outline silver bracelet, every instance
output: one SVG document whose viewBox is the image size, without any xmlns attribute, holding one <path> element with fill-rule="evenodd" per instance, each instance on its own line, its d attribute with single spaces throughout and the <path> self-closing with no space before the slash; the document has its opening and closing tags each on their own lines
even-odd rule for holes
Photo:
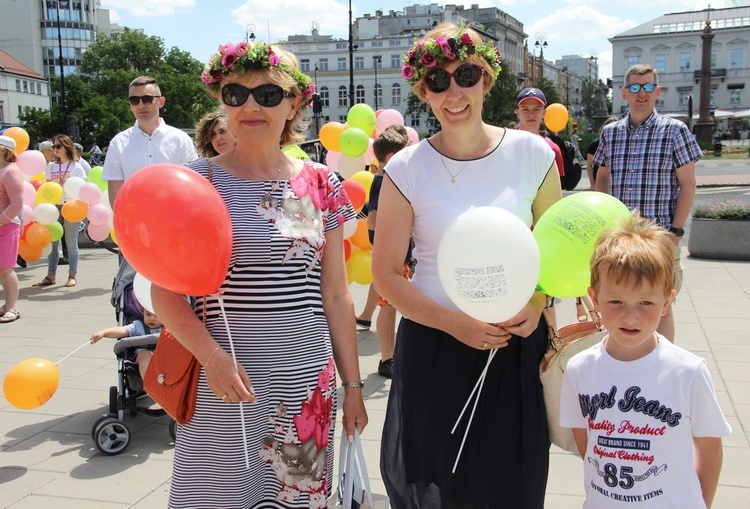
<svg viewBox="0 0 750 509">
<path fill-rule="evenodd" d="M 349 382 L 342 382 L 341 386 L 345 388 L 358 388 L 362 389 L 365 385 L 364 382 L 357 382 L 351 381 Z"/>
</svg>

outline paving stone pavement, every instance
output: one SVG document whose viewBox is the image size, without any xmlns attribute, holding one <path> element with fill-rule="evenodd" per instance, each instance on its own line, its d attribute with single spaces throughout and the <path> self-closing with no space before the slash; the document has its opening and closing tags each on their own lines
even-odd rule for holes
<svg viewBox="0 0 750 509">
<path fill-rule="evenodd" d="M 104 340 L 96 345 L 86 346 L 60 364 L 60 386 L 51 401 L 34 410 L 17 410 L 0 397 L 0 508 L 35 509 L 47 507 L 85 509 L 153 508 L 167 506 L 173 449 L 168 432 L 168 419 L 141 415 L 125 418 L 133 434 L 129 448 L 120 456 L 103 456 L 93 445 L 90 431 L 95 421 L 107 412 L 108 388 L 116 382 L 116 361 L 109 342 Z M 746 339 L 750 330 L 750 263 L 691 259 L 684 249 L 685 283 L 676 303 L 677 343 L 707 359 L 722 407 L 734 430 L 724 442 L 724 464 L 714 508 L 750 507 L 750 478 L 745 474 L 750 463 L 750 345 Z M 58 361 L 87 341 L 92 331 L 115 325 L 114 311 L 109 301 L 111 284 L 117 268 L 117 256 L 100 249 L 82 249 L 77 286 L 69 289 L 61 285 L 32 289 L 31 284 L 45 276 L 46 262 L 39 261 L 17 271 L 21 289 L 20 310 L 23 318 L 11 324 L 0 325 L 0 376 L 1 380 L 15 363 L 35 356 Z M 359 332 L 360 363 L 370 423 L 362 436 L 374 490 L 384 492 L 379 470 L 379 443 L 390 382 L 376 374 L 379 355 L 376 331 Z M 581 507 L 583 499 L 581 460 L 552 446 L 546 507 L 561 509 Z M 563 300 L 558 307 L 559 323 L 576 320 L 571 299 Z M 352 290 L 358 311 L 364 306 L 368 288 L 354 284 Z M 65 273 L 65 266 L 58 269 L 61 282 Z"/>
</svg>

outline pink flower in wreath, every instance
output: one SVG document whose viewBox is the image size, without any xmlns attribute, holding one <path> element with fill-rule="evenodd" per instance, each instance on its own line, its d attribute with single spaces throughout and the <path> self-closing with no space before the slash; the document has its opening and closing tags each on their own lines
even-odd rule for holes
<svg viewBox="0 0 750 509">
<path fill-rule="evenodd" d="M 268 53 L 268 61 L 269 65 L 274 66 L 278 65 L 280 62 L 280 58 L 276 55 L 274 54 L 273 50 L 269 48 Z"/>
<path fill-rule="evenodd" d="M 404 64 L 401 69 L 401 73 L 404 78 L 408 80 L 413 78 L 415 74 L 415 71 L 413 67 L 407 64 Z"/>
<path fill-rule="evenodd" d="M 460 39 L 462 44 L 465 45 L 472 45 L 473 41 L 471 37 L 468 33 L 462 33 Z"/>
<path fill-rule="evenodd" d="M 245 42 L 240 42 L 242 43 L 238 43 L 235 49 L 236 56 L 239 58 L 247 54 L 248 44 Z"/>
<path fill-rule="evenodd" d="M 315 90 L 315 84 L 311 82 L 308 87 L 307 89 L 302 90 L 302 93 L 304 97 L 308 98 L 312 98 L 314 94 Z"/>
<path fill-rule="evenodd" d="M 230 69 L 233 67 L 237 59 L 237 56 L 233 48 L 225 53 L 222 58 L 222 65 L 227 68 Z"/>
<path fill-rule="evenodd" d="M 316 387 L 311 396 L 309 401 L 302 402 L 302 406 L 300 415 L 295 415 L 293 419 L 297 432 L 300 443 L 304 443 L 312 437 L 316 438 L 315 439 L 317 451 L 325 448 L 328 444 L 328 437 L 331 421 L 330 413 L 332 408 L 332 399 L 326 399 L 323 395 L 320 388 Z"/>
<path fill-rule="evenodd" d="M 425 52 L 420 59 L 421 63 L 428 67 L 432 67 L 436 64 L 436 60 L 434 55 L 432 53 L 426 52 Z"/>
<path fill-rule="evenodd" d="M 435 42 L 440 49 L 445 55 L 445 58 L 449 60 L 454 60 L 456 55 L 452 52 L 449 42 L 442 36 L 437 38 Z"/>
</svg>

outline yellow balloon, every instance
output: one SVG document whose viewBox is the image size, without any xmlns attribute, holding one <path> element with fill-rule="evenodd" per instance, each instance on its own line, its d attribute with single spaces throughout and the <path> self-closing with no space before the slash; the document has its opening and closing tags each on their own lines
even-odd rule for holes
<svg viewBox="0 0 750 509">
<path fill-rule="evenodd" d="M 61 201 L 63 197 L 63 188 L 58 182 L 45 182 L 38 188 L 36 196 L 36 204 L 49 203 L 55 205 Z"/>
<path fill-rule="evenodd" d="M 47 181 L 45 172 L 44 171 L 30 177 L 30 180 L 36 180 L 43 183 Z"/>
<path fill-rule="evenodd" d="M 373 282 L 373 278 L 371 269 L 372 257 L 370 251 L 358 250 L 352 253 L 347 263 L 350 269 L 353 281 L 362 285 L 368 285 Z"/>
<path fill-rule="evenodd" d="M 118 244 L 115 233 L 114 229 L 110 229 L 110 237 L 112 241 L 116 244 Z"/>
<path fill-rule="evenodd" d="M 370 198 L 370 191 L 373 180 L 375 175 L 368 171 L 361 170 L 352 175 L 351 179 L 356 181 L 362 184 L 365 190 L 365 194 L 366 196 L 365 201 L 368 202 Z"/>
<path fill-rule="evenodd" d="M 40 358 L 32 358 L 18 363 L 10 369 L 5 378 L 3 386 L 4 396 L 10 404 L 19 409 L 33 409 L 45 404 L 55 394 L 59 381 L 59 373 L 56 365 L 48 360 Z"/>
<path fill-rule="evenodd" d="M 19 154 L 23 152 L 28 148 L 30 140 L 28 133 L 24 129 L 20 127 L 10 127 L 4 131 L 3 135 L 12 138 L 16 142 L 16 146 L 14 150 L 15 154 Z"/>
<path fill-rule="evenodd" d="M 547 128 L 556 133 L 560 131 L 566 127 L 568 122 L 568 117 L 569 117 L 567 108 L 563 104 L 557 103 L 548 105 L 544 116 L 544 121 Z"/>
</svg>

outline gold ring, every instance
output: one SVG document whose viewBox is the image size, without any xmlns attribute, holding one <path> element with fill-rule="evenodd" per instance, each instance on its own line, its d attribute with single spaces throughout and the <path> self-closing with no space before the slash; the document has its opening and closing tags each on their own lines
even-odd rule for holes
<svg viewBox="0 0 750 509">
<path fill-rule="evenodd" d="M 226 394 L 220 397 L 222 398 L 219 398 L 223 400 L 228 399 L 228 394 Z"/>
<path fill-rule="evenodd" d="M 486 342 L 484 342 L 482 346 L 482 350 L 486 350 L 488 346 L 488 343 Z"/>
</svg>

